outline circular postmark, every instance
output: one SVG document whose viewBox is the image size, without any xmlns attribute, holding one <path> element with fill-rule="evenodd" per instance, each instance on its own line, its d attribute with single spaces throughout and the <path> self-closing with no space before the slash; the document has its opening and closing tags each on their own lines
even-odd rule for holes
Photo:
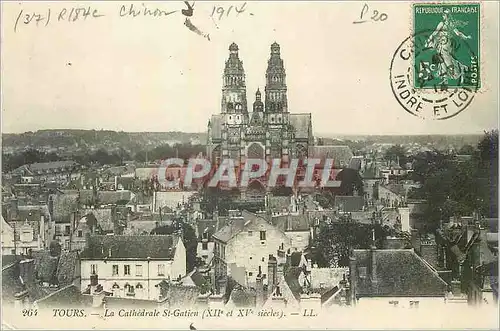
<svg viewBox="0 0 500 331">
<path fill-rule="evenodd" d="M 430 45 L 429 41 L 433 39 L 433 30 L 427 30 L 415 33 L 404 40 L 399 46 L 392 57 L 390 69 L 390 80 L 392 92 L 400 105 L 411 114 L 425 119 L 444 120 L 457 115 L 470 105 L 479 87 L 477 55 L 473 52 L 465 40 L 443 36 L 434 39 L 434 43 Z M 453 56 L 455 49 L 467 54 L 471 58 L 467 66 L 463 64 Z"/>
</svg>

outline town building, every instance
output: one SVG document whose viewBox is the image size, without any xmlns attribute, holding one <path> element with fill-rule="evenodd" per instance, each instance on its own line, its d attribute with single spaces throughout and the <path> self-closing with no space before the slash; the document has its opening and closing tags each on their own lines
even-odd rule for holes
<svg viewBox="0 0 500 331">
<path fill-rule="evenodd" d="M 216 292 L 220 292 L 227 282 L 227 275 L 230 274 L 242 285 L 255 284 L 257 275 L 265 275 L 268 264 L 269 255 L 275 254 L 279 250 L 284 251 L 290 249 L 292 241 L 283 231 L 270 224 L 264 217 L 245 211 L 231 215 L 226 225 L 219 230 L 213 235 L 214 243 L 214 284 L 216 288 Z"/>
<path fill-rule="evenodd" d="M 186 250 L 181 237 L 176 235 L 137 235 L 133 236 L 105 235 L 89 236 L 87 246 L 81 255 L 81 277 L 82 291 L 88 290 L 92 286 L 101 285 L 104 291 L 111 293 L 115 297 L 134 298 L 152 300 L 157 300 L 160 295 L 158 284 L 163 280 L 172 280 L 179 279 L 186 274 Z"/>
</svg>

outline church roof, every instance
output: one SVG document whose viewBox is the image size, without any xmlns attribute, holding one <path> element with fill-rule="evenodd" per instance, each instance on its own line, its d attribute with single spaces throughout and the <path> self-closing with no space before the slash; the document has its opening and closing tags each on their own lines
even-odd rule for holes
<svg viewBox="0 0 500 331">
<path fill-rule="evenodd" d="M 340 145 L 323 145 L 319 146 L 309 146 L 309 157 L 317 158 L 322 159 L 334 159 L 334 167 L 344 166 L 348 166 L 353 154 L 351 150 L 348 146 Z"/>
</svg>

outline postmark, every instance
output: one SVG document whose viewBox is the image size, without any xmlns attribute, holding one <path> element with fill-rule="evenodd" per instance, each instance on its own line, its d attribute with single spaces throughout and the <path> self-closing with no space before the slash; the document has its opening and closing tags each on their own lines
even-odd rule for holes
<svg viewBox="0 0 500 331">
<path fill-rule="evenodd" d="M 442 20 L 435 19 L 426 25 L 418 22 L 424 29 L 414 33 L 403 41 L 396 50 L 391 61 L 390 72 L 390 81 L 393 94 L 400 105 L 411 114 L 426 119 L 444 120 L 455 116 L 467 108 L 472 102 L 476 93 L 480 89 L 479 64 L 479 29 L 473 37 L 456 29 L 450 32 L 450 23 L 441 23 L 450 20 L 448 13 L 455 13 L 460 10 L 474 12 L 479 16 L 479 4 L 474 4 L 469 7 L 448 4 L 440 5 L 428 5 L 420 4 L 413 7 L 414 13 L 429 12 L 435 12 L 441 15 Z M 432 26 L 436 22 L 436 29 Z"/>
</svg>

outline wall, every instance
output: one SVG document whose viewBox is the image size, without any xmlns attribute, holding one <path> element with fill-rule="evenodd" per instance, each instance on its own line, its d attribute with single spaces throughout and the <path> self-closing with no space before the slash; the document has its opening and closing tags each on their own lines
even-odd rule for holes
<svg viewBox="0 0 500 331">
<path fill-rule="evenodd" d="M 197 257 L 201 258 L 207 263 L 212 260 L 214 252 L 214 242 L 207 242 L 207 249 L 203 251 L 203 247 L 202 242 L 198 242 L 197 251 Z M 203 256 L 206 256 L 206 258 L 203 258 Z"/>
<path fill-rule="evenodd" d="M 268 258 L 270 254 L 276 255 L 278 249 L 283 243 L 285 251 L 291 248 L 291 240 L 285 234 L 268 223 L 263 221 L 254 222 L 248 225 L 245 229 L 237 235 L 227 244 L 225 253 L 226 257 L 226 263 L 235 263 L 239 266 L 245 266 L 247 270 L 249 283 L 250 285 L 254 283 L 260 266 L 263 274 L 267 274 L 268 262 Z M 260 230 L 266 231 L 266 241 L 260 241 Z M 251 235 L 248 234 L 251 230 Z"/>
<path fill-rule="evenodd" d="M 303 251 L 309 244 L 310 235 L 310 231 L 309 230 L 307 231 L 286 231 L 285 233 L 287 237 L 291 239 L 291 243 L 292 251 L 296 250 L 299 251 Z"/>
<path fill-rule="evenodd" d="M 159 298 L 159 289 L 155 286 L 163 280 L 169 278 L 173 278 L 173 261 L 161 260 L 153 260 L 149 261 L 143 260 L 114 260 L 108 259 L 107 261 L 99 260 L 81 260 L 81 289 L 85 290 L 90 283 L 91 267 L 92 264 L 97 265 L 97 273 L 99 278 L 99 282 L 106 291 L 113 292 L 113 288 L 114 282 L 118 284 L 120 289 L 113 294 L 120 297 L 127 297 L 141 299 L 146 299 L 155 300 Z M 124 289 L 126 283 L 136 286 L 139 282 L 143 287 L 142 293 L 136 289 L 135 297 L 127 296 Z M 164 276 L 158 275 L 159 265 L 164 265 L 165 272 Z M 124 275 L 124 265 L 130 265 L 130 275 Z M 112 275 L 113 265 L 118 265 L 118 275 Z M 142 276 L 137 276 L 137 265 L 142 265 Z"/>
</svg>

